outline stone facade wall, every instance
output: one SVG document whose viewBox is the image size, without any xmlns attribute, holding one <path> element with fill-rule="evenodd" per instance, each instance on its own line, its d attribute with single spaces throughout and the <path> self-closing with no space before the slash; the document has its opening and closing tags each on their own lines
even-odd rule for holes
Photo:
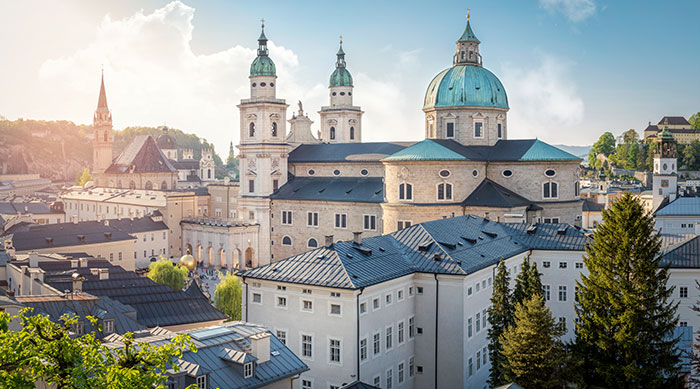
<svg viewBox="0 0 700 389">
<path fill-rule="evenodd" d="M 135 189 L 162 190 L 160 189 L 171 190 L 175 188 L 178 178 L 178 172 L 161 172 L 159 173 L 136 173 L 114 174 L 104 174 L 103 182 L 106 187 L 114 188 Z M 151 187 L 148 188 L 149 182 Z"/>
<path fill-rule="evenodd" d="M 492 162 L 488 164 L 487 178 L 530 200 L 538 202 L 543 201 L 566 201 L 578 199 L 579 195 L 575 193 L 575 185 L 579 180 L 579 161 L 569 161 L 565 162 Z M 543 198 L 543 187 L 544 182 L 556 182 L 558 186 L 558 198 L 549 200 Z M 556 172 L 554 177 L 547 177 L 544 172 L 550 168 Z M 510 170 L 513 174 L 507 178 L 503 174 L 503 170 Z"/>
<path fill-rule="evenodd" d="M 376 203 L 340 202 L 321 202 L 277 199 L 273 201 L 271 221 L 272 229 L 271 238 L 273 261 L 283 259 L 309 250 L 308 243 L 309 239 L 314 238 L 319 247 L 325 245 L 325 235 L 333 235 L 333 241 L 348 240 L 353 239 L 353 232 L 362 232 L 362 238 L 383 235 L 382 222 L 382 206 Z M 376 215 L 376 230 L 364 230 L 364 215 Z M 318 226 L 307 226 L 307 212 L 319 212 Z M 346 214 L 346 228 L 335 228 L 335 214 Z M 292 225 L 282 225 L 282 211 L 292 211 Z M 291 237 L 292 245 L 283 245 L 282 241 L 285 236 Z"/>
<path fill-rule="evenodd" d="M 384 235 L 398 230 L 398 221 L 406 222 L 407 220 L 411 225 L 443 218 L 459 216 L 463 215 L 463 207 L 460 205 L 446 205 L 444 206 L 430 205 L 419 206 L 414 204 L 391 204 L 385 203 L 381 205 L 382 210 Z"/>
<path fill-rule="evenodd" d="M 362 171 L 366 169 L 368 174 L 365 177 L 384 177 L 384 167 L 380 161 L 373 161 L 371 162 L 352 162 L 340 163 L 336 162 L 330 163 L 296 163 L 290 164 L 290 172 L 297 177 L 312 177 L 309 173 L 310 168 L 314 170 L 313 177 L 336 177 L 333 173 L 336 169 L 341 172 L 337 177 L 363 177 Z"/>
<path fill-rule="evenodd" d="M 453 139 L 462 144 L 467 145 L 493 145 L 500 139 L 507 139 L 507 109 L 499 108 L 471 107 L 439 107 L 425 110 L 425 122 L 426 138 L 433 139 Z M 474 122 L 483 122 L 482 137 L 475 137 Z M 454 138 L 448 138 L 446 133 L 448 121 L 454 123 Z M 498 124 L 501 123 L 501 138 L 498 137 Z"/>
<path fill-rule="evenodd" d="M 480 184 L 484 177 L 486 170 L 486 162 L 458 161 L 398 161 L 396 162 L 384 162 L 386 171 L 385 186 L 385 198 L 388 203 L 441 203 L 437 199 L 437 185 L 441 183 L 451 183 L 453 187 L 453 199 L 444 201 L 445 203 L 462 202 Z M 413 201 L 399 201 L 399 185 L 404 182 L 413 184 Z M 446 177 L 440 177 L 441 170 L 448 170 L 450 174 Z"/>
<path fill-rule="evenodd" d="M 238 201 L 240 190 L 240 183 L 215 183 L 207 186 L 210 195 L 209 200 L 209 208 L 211 216 L 215 218 L 230 219 L 234 219 L 238 217 L 237 209 L 239 205 Z"/>
</svg>

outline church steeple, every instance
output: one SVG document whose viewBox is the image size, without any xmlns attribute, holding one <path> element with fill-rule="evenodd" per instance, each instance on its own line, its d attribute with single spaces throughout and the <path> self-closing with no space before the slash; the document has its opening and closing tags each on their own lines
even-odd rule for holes
<svg viewBox="0 0 700 389">
<path fill-rule="evenodd" d="M 482 66 L 481 57 L 479 53 L 479 46 L 480 42 L 473 31 L 470 24 L 470 15 L 468 9 L 467 18 L 467 23 L 464 31 L 456 43 L 457 45 L 457 49 L 453 59 L 453 64 L 464 64 Z"/>
<path fill-rule="evenodd" d="M 102 71 L 101 80 L 101 84 L 100 91 L 98 99 L 97 112 L 101 112 L 108 111 L 108 108 L 106 95 L 104 81 L 104 71 Z"/>
<path fill-rule="evenodd" d="M 267 38 L 264 31 L 264 18 L 262 22 L 260 35 L 258 39 L 258 45 L 257 56 L 251 65 L 250 70 L 250 77 L 263 76 L 269 76 L 276 77 L 276 68 L 274 63 L 270 57 L 267 45 Z"/>
<path fill-rule="evenodd" d="M 93 173 L 98 175 L 97 179 L 98 183 L 103 184 L 99 175 L 105 171 L 112 163 L 112 145 L 113 141 L 112 128 L 112 117 L 108 107 L 104 79 L 104 72 L 102 72 L 100 89 L 97 107 L 94 114 L 93 119 L 94 140 L 93 141 Z"/>
</svg>

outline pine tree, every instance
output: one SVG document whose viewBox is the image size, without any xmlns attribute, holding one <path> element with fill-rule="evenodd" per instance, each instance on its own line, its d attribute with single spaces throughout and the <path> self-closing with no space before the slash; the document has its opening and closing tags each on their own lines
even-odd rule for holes
<svg viewBox="0 0 700 389">
<path fill-rule="evenodd" d="M 489 384 L 493 387 L 503 384 L 504 380 L 502 348 L 500 342 L 500 337 L 507 327 L 511 325 L 513 320 L 513 316 L 509 286 L 510 279 L 508 271 L 505 264 L 505 260 L 501 258 L 494 278 L 493 291 L 490 301 L 491 305 L 488 309 L 488 319 L 490 326 L 488 330 L 489 347 L 489 354 L 491 361 Z"/>
<path fill-rule="evenodd" d="M 528 255 L 523 260 L 521 266 L 520 271 L 516 277 L 515 284 L 512 295 L 512 300 L 511 305 L 515 308 L 518 304 L 523 302 L 528 296 L 530 288 L 529 281 L 530 265 Z"/>
<path fill-rule="evenodd" d="M 526 388 L 552 388 L 558 385 L 557 374 L 563 354 L 563 348 L 559 338 L 563 333 L 561 327 L 556 323 L 549 309 L 545 306 L 543 297 L 539 294 L 529 297 L 515 308 L 515 323 L 504 332 L 500 338 L 503 350 L 505 378 L 507 382 L 515 382 Z"/>
<path fill-rule="evenodd" d="M 535 295 L 543 296 L 543 287 L 541 279 L 541 273 L 537 270 L 537 266 L 534 262 L 530 265 L 528 273 L 527 278 L 528 283 L 526 293 L 529 298 Z"/>
<path fill-rule="evenodd" d="M 603 223 L 599 224 L 591 242 L 586 248 L 584 262 L 589 272 L 578 281 L 577 303 L 575 307 L 578 318 L 576 329 L 576 348 L 583 363 L 583 387 L 660 387 L 678 382 L 679 353 L 673 333 L 677 322 L 677 304 L 670 301 L 674 287 L 667 287 L 668 268 L 659 266 L 660 239 L 653 229 L 653 219 L 647 215 L 638 199 L 627 193 L 612 204 L 612 209 L 603 211 Z"/>
</svg>

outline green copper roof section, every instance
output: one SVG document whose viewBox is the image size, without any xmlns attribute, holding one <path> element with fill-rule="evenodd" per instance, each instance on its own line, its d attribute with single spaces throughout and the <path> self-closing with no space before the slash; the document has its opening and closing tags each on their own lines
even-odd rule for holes
<svg viewBox="0 0 700 389">
<path fill-rule="evenodd" d="M 458 160 L 465 161 L 469 159 L 429 139 L 424 140 L 397 152 L 383 159 L 382 161 L 456 161 Z"/>
<path fill-rule="evenodd" d="M 567 161 L 580 160 L 582 159 L 558 148 L 550 145 L 539 140 L 536 140 L 527 151 L 520 157 L 519 161 Z"/>
<path fill-rule="evenodd" d="M 424 99 L 424 109 L 435 107 L 462 106 L 496 107 L 508 109 L 508 99 L 505 89 L 499 79 L 492 73 L 483 67 L 465 64 L 456 64 L 438 74 L 430 83 Z"/>
<path fill-rule="evenodd" d="M 470 25 L 469 19 L 466 26 L 466 27 L 462 35 L 458 40 L 458 42 L 462 42 L 469 41 L 480 43 L 478 39 L 475 35 Z"/>
<path fill-rule="evenodd" d="M 658 137 L 662 140 L 669 140 L 669 141 L 674 139 L 673 135 L 669 130 L 667 126 L 661 132 Z"/>
<path fill-rule="evenodd" d="M 330 77 L 329 83 L 329 87 L 346 86 L 353 87 L 353 80 L 350 72 L 346 69 L 345 54 L 342 48 L 342 41 L 341 41 L 339 49 L 336 55 L 337 55 L 336 68 Z"/>
<path fill-rule="evenodd" d="M 276 76 L 276 68 L 274 63 L 270 57 L 268 56 L 267 39 L 264 33 L 264 26 L 258 39 L 259 46 L 257 52 L 257 56 L 250 66 L 250 76 Z"/>
</svg>

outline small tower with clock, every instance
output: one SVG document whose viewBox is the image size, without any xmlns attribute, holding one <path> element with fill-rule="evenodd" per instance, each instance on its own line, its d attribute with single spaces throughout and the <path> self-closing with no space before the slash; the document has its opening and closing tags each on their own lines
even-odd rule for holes
<svg viewBox="0 0 700 389">
<path fill-rule="evenodd" d="M 669 201 L 673 201 L 677 196 L 677 145 L 672 134 L 666 127 L 659 135 L 654 151 L 653 182 L 652 187 L 653 191 L 652 204 L 654 211 L 664 199 L 669 196 Z"/>
</svg>

